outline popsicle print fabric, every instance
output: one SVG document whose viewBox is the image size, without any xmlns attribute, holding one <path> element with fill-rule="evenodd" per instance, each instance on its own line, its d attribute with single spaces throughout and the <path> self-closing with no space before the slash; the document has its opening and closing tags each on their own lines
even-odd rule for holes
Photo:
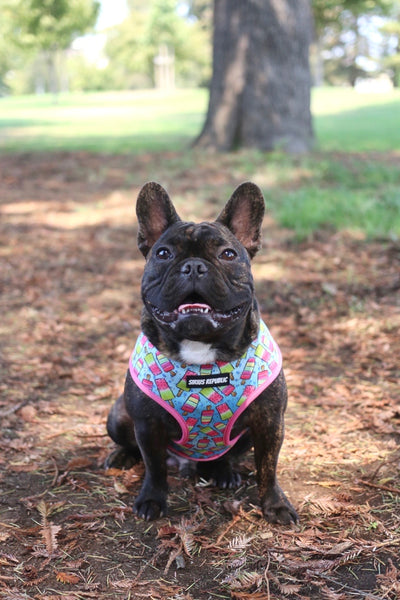
<svg viewBox="0 0 400 600">
<path fill-rule="evenodd" d="M 129 362 L 130 373 L 140 389 L 174 416 L 180 425 L 182 432 L 181 438 L 173 442 L 169 448 L 178 455 L 195 460 L 209 460 L 217 458 L 229 450 L 244 432 L 231 439 L 231 432 L 234 424 L 241 413 L 278 375 L 282 366 L 282 357 L 278 346 L 264 323 L 261 319 L 258 337 L 252 343 L 244 355 L 231 363 L 218 361 L 212 364 L 200 365 L 190 365 L 171 360 L 154 347 L 142 332 L 139 336 Z"/>
</svg>

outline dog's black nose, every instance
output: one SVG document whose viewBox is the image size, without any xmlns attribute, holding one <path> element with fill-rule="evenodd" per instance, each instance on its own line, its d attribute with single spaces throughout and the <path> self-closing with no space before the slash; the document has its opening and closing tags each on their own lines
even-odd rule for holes
<svg viewBox="0 0 400 600">
<path fill-rule="evenodd" d="M 202 261 L 198 259 L 191 259 L 184 262 L 181 266 L 181 274 L 187 277 L 200 277 L 204 275 L 208 272 L 208 268 L 206 264 Z"/>
</svg>

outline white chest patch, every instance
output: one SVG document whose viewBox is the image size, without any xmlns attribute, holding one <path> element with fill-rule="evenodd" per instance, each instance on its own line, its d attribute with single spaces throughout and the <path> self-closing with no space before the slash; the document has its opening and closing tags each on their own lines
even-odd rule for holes
<svg viewBox="0 0 400 600">
<path fill-rule="evenodd" d="M 180 348 L 180 356 L 183 361 L 189 364 L 204 364 L 211 363 L 215 362 L 216 356 L 216 350 L 212 348 L 210 344 L 188 340 L 182 340 Z"/>
</svg>

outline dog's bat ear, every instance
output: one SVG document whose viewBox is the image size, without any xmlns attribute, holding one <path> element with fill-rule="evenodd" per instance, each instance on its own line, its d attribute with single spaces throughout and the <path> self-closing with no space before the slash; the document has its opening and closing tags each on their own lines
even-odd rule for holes
<svg viewBox="0 0 400 600">
<path fill-rule="evenodd" d="M 254 256 L 261 246 L 261 227 L 265 209 L 265 204 L 262 192 L 256 184 L 249 182 L 244 182 L 234 192 L 223 210 L 216 221 L 226 226 L 242 244 L 247 250 L 251 258 Z"/>
<path fill-rule="evenodd" d="M 140 191 L 137 199 L 136 210 L 139 225 L 138 232 L 138 246 L 143 255 L 146 257 L 150 249 L 163 233 L 173 224 L 181 220 L 180 219 L 166 191 L 162 186 L 155 182 L 149 182 L 144 185 Z"/>
</svg>

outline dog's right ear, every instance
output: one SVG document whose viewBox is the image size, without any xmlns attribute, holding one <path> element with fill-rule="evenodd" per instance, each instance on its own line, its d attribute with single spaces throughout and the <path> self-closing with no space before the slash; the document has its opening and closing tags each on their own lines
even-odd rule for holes
<svg viewBox="0 0 400 600">
<path fill-rule="evenodd" d="M 150 249 L 163 233 L 173 224 L 181 220 L 176 211 L 167 193 L 163 187 L 155 182 L 149 182 L 144 185 L 139 193 L 136 206 L 136 212 L 139 226 L 138 231 L 138 246 L 143 255 L 146 257 Z"/>
</svg>

